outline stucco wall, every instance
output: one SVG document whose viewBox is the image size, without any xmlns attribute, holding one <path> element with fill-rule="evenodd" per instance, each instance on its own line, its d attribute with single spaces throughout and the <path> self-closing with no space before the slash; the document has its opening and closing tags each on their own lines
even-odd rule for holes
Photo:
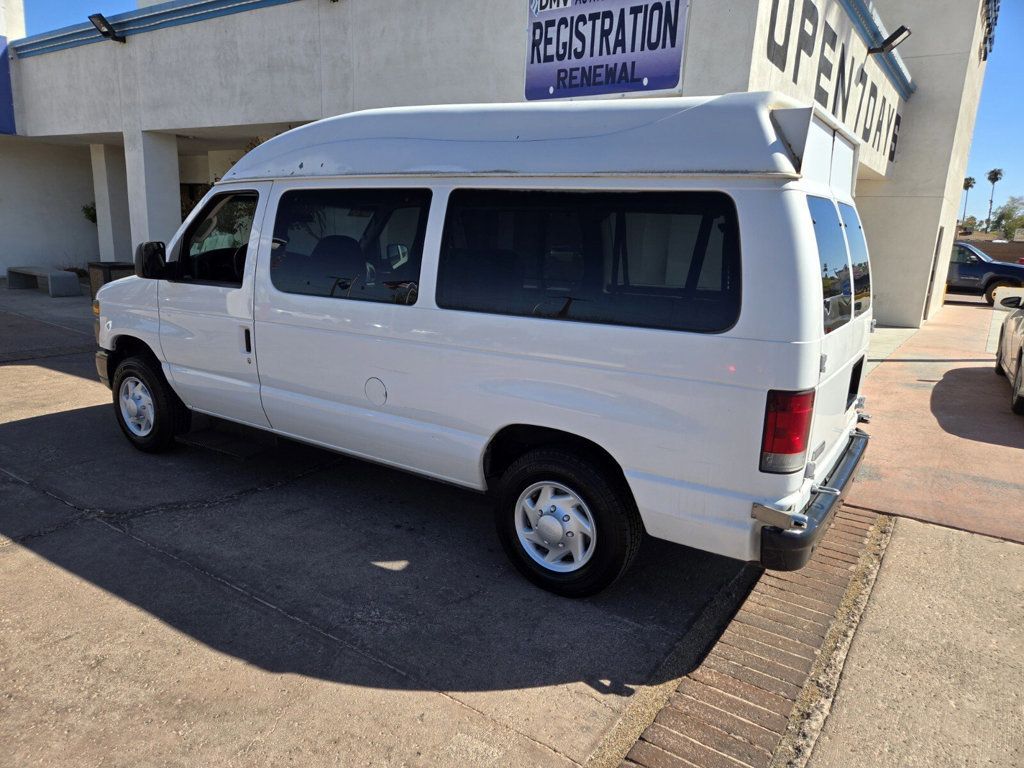
<svg viewBox="0 0 1024 768">
<path fill-rule="evenodd" d="M 980 0 L 934 0 L 926 4 L 916 0 L 878 0 L 879 11 L 894 22 L 908 25 L 915 33 L 899 48 L 919 87 L 905 108 L 897 161 L 885 181 L 862 180 L 858 187 L 858 205 L 863 214 L 873 261 L 880 322 L 915 328 L 942 303 L 955 233 L 957 213 L 985 68 L 977 53 L 981 41 Z M 925 307 L 926 289 L 934 271 L 935 280 L 929 307 Z M 943 239 L 935 256 L 940 227 Z"/>
<path fill-rule="evenodd" d="M 758 8 L 750 73 L 750 90 L 777 90 L 808 102 L 817 102 L 862 141 L 860 153 L 861 175 L 885 176 L 890 166 L 890 151 L 893 135 L 897 129 L 897 117 L 903 110 L 903 99 L 882 69 L 878 57 L 867 55 L 867 47 L 844 8 L 835 0 L 762 0 Z"/>
<path fill-rule="evenodd" d="M 37 136 L 117 132 L 132 129 L 186 132 L 193 128 L 305 122 L 353 110 L 386 105 L 485 101 L 522 101 L 526 49 L 526 3 L 503 0 L 446 0 L 442 14 L 435 4 L 414 0 L 393 0 L 384 6 L 376 0 L 304 0 L 131 36 L 126 44 L 102 42 L 16 60 L 12 69 L 19 134 Z"/>
<path fill-rule="evenodd" d="M 98 254 L 97 228 L 83 217 L 81 207 L 93 200 L 90 152 L 88 146 L 65 146 L 0 136 L 0 269 L 5 273 L 8 266 L 31 265 L 60 267 L 84 265 L 86 261 L 96 259 Z"/>
<path fill-rule="evenodd" d="M 26 36 L 23 0 L 0 0 L 0 35 L 6 36 L 10 42 Z"/>
</svg>

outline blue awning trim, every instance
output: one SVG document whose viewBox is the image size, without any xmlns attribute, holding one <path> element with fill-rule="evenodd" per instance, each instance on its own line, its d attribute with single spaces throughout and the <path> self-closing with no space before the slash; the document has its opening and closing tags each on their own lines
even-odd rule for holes
<svg viewBox="0 0 1024 768">
<path fill-rule="evenodd" d="M 165 28 L 199 22 L 226 15 L 294 2 L 299 0 L 173 0 L 158 5 L 107 17 L 118 34 L 128 37 Z M 12 43 L 11 47 L 18 58 L 26 58 L 94 43 L 108 42 L 87 20 L 83 23 L 25 38 Z"/>
<path fill-rule="evenodd" d="M 880 45 L 889 35 L 869 0 L 837 0 L 851 19 L 858 34 L 869 48 Z M 897 51 L 888 53 L 875 54 L 883 71 L 903 100 L 908 100 L 917 89 L 908 70 Z"/>
</svg>

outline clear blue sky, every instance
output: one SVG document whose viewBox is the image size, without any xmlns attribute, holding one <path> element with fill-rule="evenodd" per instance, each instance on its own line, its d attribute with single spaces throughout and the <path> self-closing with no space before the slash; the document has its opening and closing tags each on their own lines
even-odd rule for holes
<svg viewBox="0 0 1024 768">
<path fill-rule="evenodd" d="M 978 184 L 967 197 L 967 213 L 981 220 L 987 216 L 991 187 L 985 178 L 989 170 L 1001 167 L 1004 171 L 1004 180 L 996 186 L 995 208 L 1012 195 L 1024 197 L 1024 102 L 1021 98 L 1020 86 L 1024 80 L 1024 4 L 1019 0 L 1002 1 L 993 54 L 989 59 L 968 168 L 967 176 L 973 176 Z"/>
<path fill-rule="evenodd" d="M 1020 89 L 1024 72 L 1024 1 L 1011 0 L 1002 3 L 995 48 L 989 62 L 967 175 L 975 177 L 978 184 L 968 197 L 968 213 L 981 219 L 986 217 L 990 188 L 985 178 L 990 169 L 1000 167 L 1005 171 L 1004 179 L 996 188 L 996 208 L 1011 195 L 1024 196 L 1024 102 Z M 87 20 L 89 14 L 99 12 L 110 15 L 130 10 L 137 6 L 132 0 L 25 0 L 26 24 L 29 36 Z"/>
<path fill-rule="evenodd" d="M 137 4 L 132 0 L 24 0 L 26 32 L 29 36 L 87 21 L 89 15 L 99 12 L 109 16 L 135 9 Z"/>
</svg>

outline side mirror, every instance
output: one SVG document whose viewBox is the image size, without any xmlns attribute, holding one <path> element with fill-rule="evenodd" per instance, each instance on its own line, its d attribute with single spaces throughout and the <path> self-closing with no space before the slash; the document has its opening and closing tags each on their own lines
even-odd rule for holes
<svg viewBox="0 0 1024 768">
<path fill-rule="evenodd" d="M 1001 306 L 1011 309 L 1020 309 L 1024 300 L 1019 296 L 1011 296 L 1005 298 L 1000 301 Z"/>
<path fill-rule="evenodd" d="M 167 264 L 166 259 L 166 248 L 164 242 L 151 241 L 142 243 L 137 247 L 134 260 L 136 276 L 147 279 L 160 279 L 165 276 Z"/>
</svg>

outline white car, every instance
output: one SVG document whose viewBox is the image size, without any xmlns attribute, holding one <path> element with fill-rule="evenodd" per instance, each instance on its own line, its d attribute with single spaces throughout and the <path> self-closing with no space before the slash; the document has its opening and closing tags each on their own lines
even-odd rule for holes
<svg viewBox="0 0 1024 768">
<path fill-rule="evenodd" d="M 623 575 L 646 534 L 784 571 L 803 567 L 855 474 L 867 442 L 857 408 L 872 319 L 869 255 L 852 196 L 857 144 L 825 115 L 774 93 L 720 97 L 388 109 L 333 118 L 296 129 L 254 148 L 215 186 L 168 243 L 143 243 L 137 253 L 137 275 L 105 286 L 98 295 L 100 377 L 112 386 L 115 417 L 130 442 L 146 452 L 167 449 L 197 411 L 494 495 L 499 540 L 522 573 L 545 588 L 570 597 L 595 593 Z"/>
<path fill-rule="evenodd" d="M 995 373 L 1006 376 L 1011 383 L 1010 405 L 1013 412 L 1019 415 L 1024 415 L 1024 296 L 1022 290 L 1010 288 L 1007 292 L 1011 294 L 1000 298 L 1000 305 L 1010 311 L 1003 320 L 996 355 Z"/>
</svg>

